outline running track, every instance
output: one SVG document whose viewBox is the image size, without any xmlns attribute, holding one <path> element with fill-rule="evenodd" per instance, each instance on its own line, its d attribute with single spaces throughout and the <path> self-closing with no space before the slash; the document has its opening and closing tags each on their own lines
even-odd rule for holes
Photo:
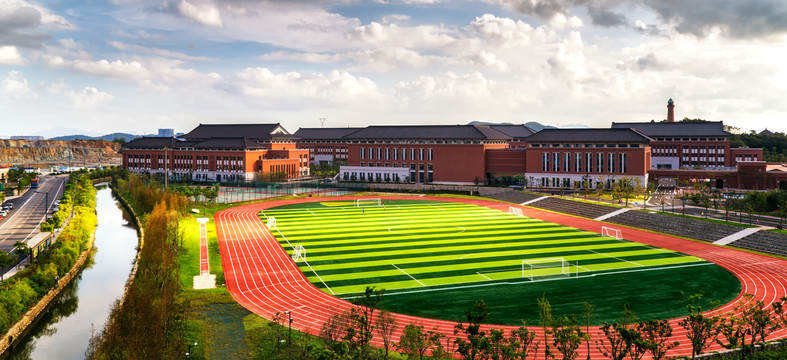
<svg viewBox="0 0 787 360">
<path fill-rule="evenodd" d="M 214 216 L 227 289 L 239 304 L 259 315 L 271 320 L 276 312 L 293 311 L 293 327 L 304 332 L 317 335 L 321 326 L 330 315 L 340 313 L 352 306 L 349 302 L 334 297 L 318 289 L 311 284 L 272 235 L 267 230 L 257 214 L 264 209 L 294 203 L 345 200 L 349 197 L 325 197 L 317 198 L 283 200 L 243 205 L 223 210 Z M 756 300 L 763 300 L 768 306 L 787 294 L 787 260 L 749 253 L 706 243 L 695 242 L 636 229 L 625 228 L 626 238 L 646 244 L 678 251 L 711 261 L 727 269 L 737 276 L 742 284 L 742 293 L 753 293 Z M 519 206 L 525 216 L 599 233 L 602 222 L 532 208 Z M 454 322 L 416 317 L 402 314 L 395 314 L 398 326 L 393 338 L 397 341 L 405 324 L 422 324 L 427 329 L 435 329 L 453 340 Z M 690 355 L 691 349 L 684 329 L 677 324 L 680 319 L 672 319 L 673 337 L 670 341 L 680 341 L 681 345 L 670 352 L 669 356 Z M 463 202 L 493 208 L 516 206 L 511 204 L 477 199 L 417 197 L 424 200 Z M 717 310 L 722 313 L 732 312 L 740 296 Z M 591 344 L 591 359 L 607 359 Z M 783 330 L 769 335 L 768 340 L 787 337 L 787 331 Z M 414 199 L 414 196 L 387 196 L 383 199 Z M 580 350 L 580 359 L 587 358 L 584 344 Z M 597 329 L 590 329 L 593 339 L 599 338 Z M 376 334 L 372 344 L 382 346 Z M 498 328 L 513 329 L 513 326 L 494 326 Z M 719 350 L 719 345 L 714 345 L 708 350 Z M 539 334 L 541 329 L 533 327 Z"/>
</svg>

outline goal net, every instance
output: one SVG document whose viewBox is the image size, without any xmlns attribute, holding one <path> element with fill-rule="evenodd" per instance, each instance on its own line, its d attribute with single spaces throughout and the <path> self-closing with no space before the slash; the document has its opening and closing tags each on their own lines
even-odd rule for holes
<svg viewBox="0 0 787 360">
<path fill-rule="evenodd" d="M 378 206 L 378 207 L 382 205 L 382 203 L 381 199 L 378 198 L 374 199 L 356 199 L 355 207 L 374 206 Z"/>
<path fill-rule="evenodd" d="M 511 207 L 509 207 L 509 214 L 517 216 L 523 216 L 523 213 L 521 208 Z"/>
<path fill-rule="evenodd" d="M 270 229 L 276 228 L 276 218 L 271 216 L 268 219 L 267 227 Z"/>
<path fill-rule="evenodd" d="M 553 278 L 577 276 L 579 267 L 577 262 L 573 264 L 567 261 L 563 258 L 550 258 L 546 259 L 540 259 L 526 260 L 522 261 L 522 277 L 527 278 L 531 281 L 542 279 L 549 279 Z"/>
<path fill-rule="evenodd" d="M 602 226 L 602 230 L 601 235 L 604 236 L 612 237 L 619 240 L 622 239 L 622 233 L 620 229 L 611 228 L 611 227 Z"/>
<path fill-rule="evenodd" d="M 292 254 L 292 260 L 295 262 L 302 261 L 306 262 L 306 252 L 305 248 L 301 245 L 296 245 Z"/>
</svg>

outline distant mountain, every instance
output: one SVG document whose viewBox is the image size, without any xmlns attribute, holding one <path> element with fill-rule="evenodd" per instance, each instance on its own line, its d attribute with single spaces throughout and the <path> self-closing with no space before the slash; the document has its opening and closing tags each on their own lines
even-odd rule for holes
<svg viewBox="0 0 787 360">
<path fill-rule="evenodd" d="M 72 140 L 101 140 L 112 141 L 115 139 L 123 139 L 128 142 L 141 136 L 127 133 L 113 133 L 101 136 L 74 135 L 61 136 L 52 138 L 49 140 L 61 140 L 65 141 Z"/>
<path fill-rule="evenodd" d="M 536 131 L 540 131 L 543 129 L 556 129 L 557 127 L 546 125 L 541 124 L 537 122 L 528 122 L 524 124 L 524 125 Z M 472 121 L 467 124 L 470 125 L 515 125 L 510 122 L 503 122 L 499 123 L 480 121 Z M 577 125 L 573 127 L 581 127 Z"/>
<path fill-rule="evenodd" d="M 532 129 L 538 131 L 540 131 L 544 129 L 557 129 L 557 127 L 546 125 L 536 122 L 528 122 L 524 124 L 524 125 L 531 128 Z"/>
</svg>

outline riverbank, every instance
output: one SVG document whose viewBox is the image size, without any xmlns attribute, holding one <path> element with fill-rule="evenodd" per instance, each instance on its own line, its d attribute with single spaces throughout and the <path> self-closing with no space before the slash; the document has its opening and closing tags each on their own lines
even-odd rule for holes
<svg viewBox="0 0 787 360">
<path fill-rule="evenodd" d="M 68 184 L 62 200 L 62 204 L 73 204 L 73 216 L 66 227 L 60 233 L 51 247 L 39 255 L 39 261 L 19 272 L 17 276 L 4 282 L 0 290 L 3 294 L 0 304 L 0 312 L 4 318 L 6 331 L 0 340 L 0 359 L 7 357 L 9 350 L 16 346 L 29 330 L 51 305 L 52 302 L 79 273 L 90 256 L 95 238 L 95 231 L 97 220 L 95 209 L 96 190 L 86 175 L 74 174 Z"/>
</svg>

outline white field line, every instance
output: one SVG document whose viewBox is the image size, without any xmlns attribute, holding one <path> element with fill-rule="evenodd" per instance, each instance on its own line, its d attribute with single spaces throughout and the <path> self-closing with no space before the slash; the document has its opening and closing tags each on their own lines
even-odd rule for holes
<svg viewBox="0 0 787 360">
<path fill-rule="evenodd" d="M 488 280 L 492 280 L 492 279 L 484 275 L 479 272 L 477 272 L 475 273 L 487 279 Z"/>
<path fill-rule="evenodd" d="M 332 295 L 336 295 L 333 291 L 325 282 L 321 277 L 304 258 L 303 261 L 317 277 L 323 284 L 331 293 Z M 294 247 L 287 238 L 283 234 L 278 227 L 277 225 L 275 228 L 276 230 L 285 240 L 291 247 L 294 251 Z"/>
<path fill-rule="evenodd" d="M 615 259 L 625 262 L 627 262 L 638 266 L 643 267 L 644 265 L 634 262 L 630 261 L 620 258 L 609 255 L 592 250 L 588 249 L 585 250 L 590 252 L 609 257 Z"/>
<path fill-rule="evenodd" d="M 316 214 L 309 209 L 307 209 L 308 212 L 315 216 L 317 216 L 317 214 Z"/>
<path fill-rule="evenodd" d="M 447 210 L 447 209 L 436 206 L 431 204 L 427 204 L 427 206 L 433 207 L 441 210 Z"/>
<path fill-rule="evenodd" d="M 436 286 L 427 286 L 427 289 L 410 288 L 417 290 L 401 291 L 389 290 L 385 295 L 387 296 L 400 295 L 448 290 L 452 290 L 493 286 L 504 285 L 513 285 L 527 283 L 549 281 L 561 281 L 574 279 L 578 277 L 557 277 L 559 278 L 530 281 L 531 280 L 521 281 L 511 281 L 488 283 L 484 280 L 480 281 L 466 282 L 463 284 L 473 284 L 447 287 L 433 288 Z M 691 264 L 665 267 L 648 267 L 641 269 L 635 269 L 605 272 L 581 276 L 577 278 L 592 276 L 598 276 L 619 274 L 650 271 L 675 269 L 680 268 L 699 266 L 713 265 L 712 261 L 698 264 L 696 263 Z M 342 297 L 342 299 L 348 299 L 361 296 L 359 295 L 354 296 Z"/>
<path fill-rule="evenodd" d="M 394 264 L 390 264 L 394 267 L 409 277 L 423 286 L 426 287 L 426 285 L 421 282 L 403 270 Z"/>
</svg>

